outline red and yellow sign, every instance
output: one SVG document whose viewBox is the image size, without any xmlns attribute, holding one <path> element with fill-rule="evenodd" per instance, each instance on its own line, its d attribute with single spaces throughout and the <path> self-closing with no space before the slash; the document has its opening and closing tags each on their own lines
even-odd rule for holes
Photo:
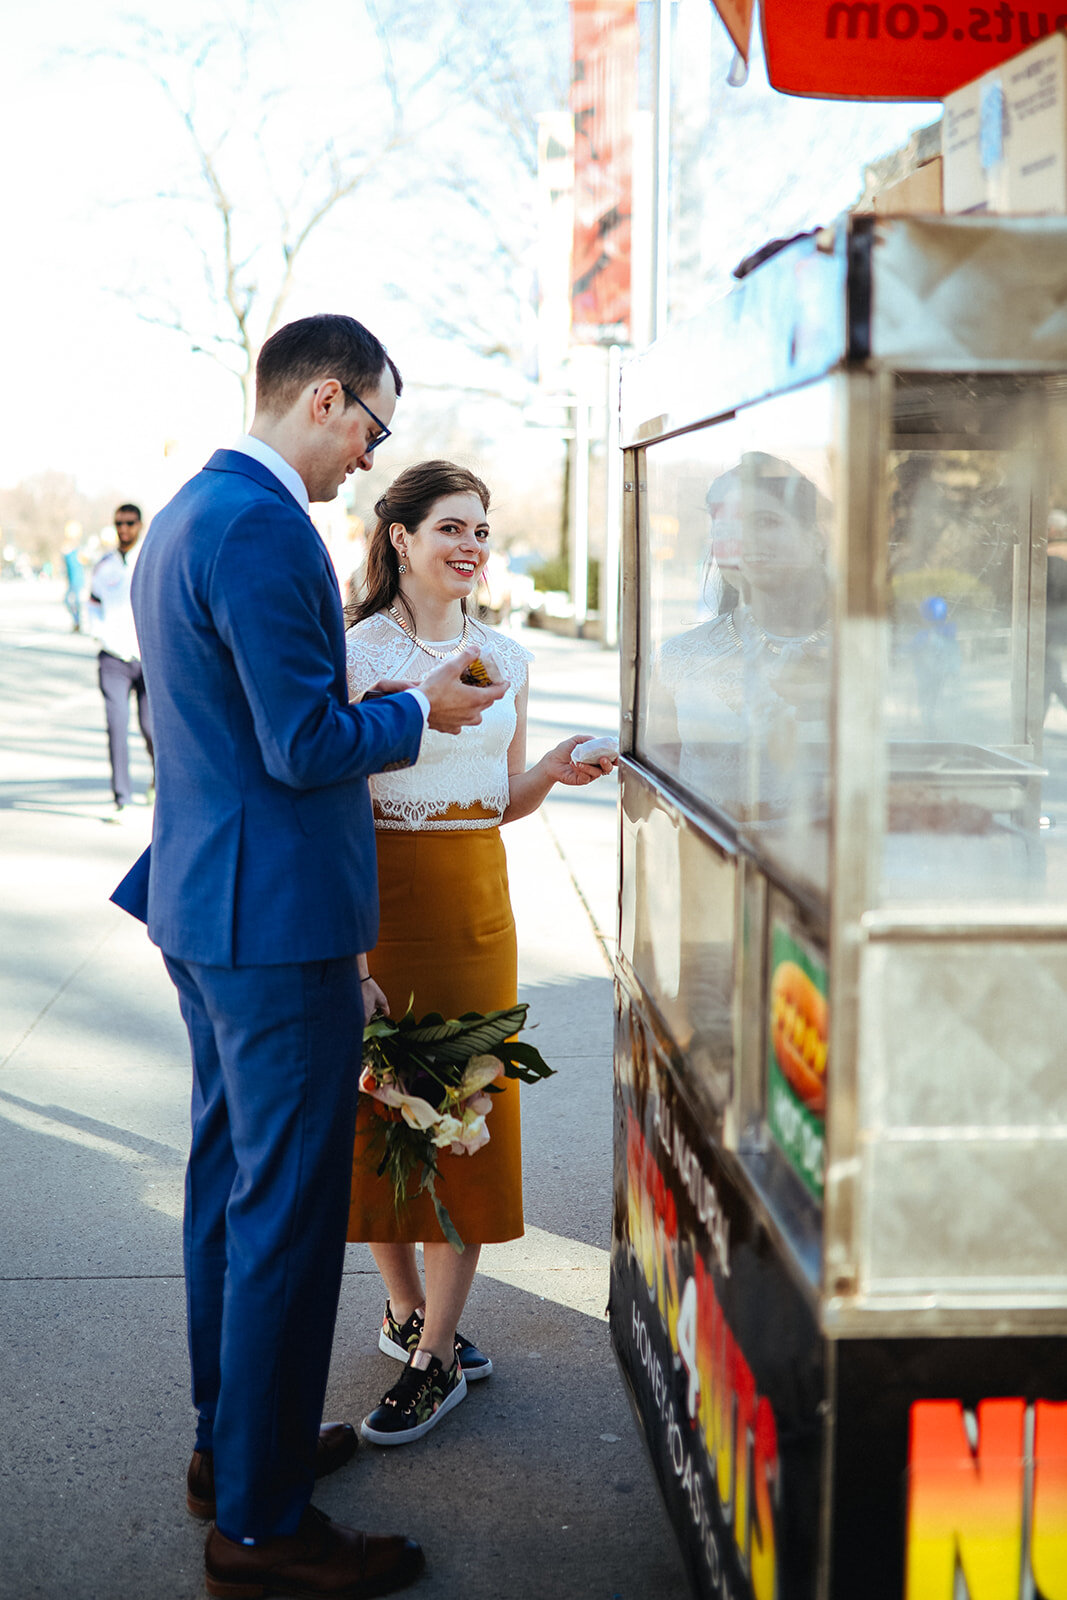
<svg viewBox="0 0 1067 1600">
<path fill-rule="evenodd" d="M 633 121 L 637 100 L 638 41 L 636 0 L 572 0 L 573 38 L 573 78 L 571 98 L 574 121 L 574 237 L 572 271 L 572 327 L 575 340 L 588 343 L 626 342 L 630 335 Z"/>
<path fill-rule="evenodd" d="M 822 1196 L 825 1137 L 826 1086 L 829 1027 L 826 966 L 817 952 L 802 941 L 799 934 L 776 919 L 772 929 L 767 1072 L 767 1120 L 771 1133 L 803 1183 L 817 1199 Z"/>
<path fill-rule="evenodd" d="M 805 96 L 868 99 L 939 99 L 1015 55 L 1053 29 L 1067 27 L 1067 7 L 1001 3 L 974 4 L 969 0 L 763 0 L 761 11 L 768 78 L 779 91 Z M 748 57 L 754 0 L 713 0 L 742 55 Z"/>
<path fill-rule="evenodd" d="M 717 1497 L 719 1515 L 729 1528 L 749 1583 L 752 1600 L 774 1600 L 779 1591 L 774 1509 L 780 1466 L 777 1423 L 769 1399 L 759 1392 L 754 1373 L 728 1323 L 716 1293 L 713 1275 L 699 1254 L 692 1255 L 693 1274 L 683 1277 L 679 1263 L 679 1226 L 676 1200 L 632 1110 L 628 1110 L 626 1146 L 628 1236 L 653 1304 L 659 1311 L 673 1358 L 686 1376 L 687 1416 L 684 1435 L 672 1415 L 671 1423 L 682 1438 L 701 1450 Z"/>
<path fill-rule="evenodd" d="M 954 1600 L 958 1566 L 973 1600 L 1020 1600 L 1036 1591 L 1045 1600 L 1067 1600 L 1067 1403 L 1040 1401 L 1029 1406 L 1020 1398 L 999 1398 L 981 1401 L 971 1415 L 971 1434 L 963 1406 L 957 1400 L 917 1400 L 911 1408 L 905 1600 Z"/>
</svg>

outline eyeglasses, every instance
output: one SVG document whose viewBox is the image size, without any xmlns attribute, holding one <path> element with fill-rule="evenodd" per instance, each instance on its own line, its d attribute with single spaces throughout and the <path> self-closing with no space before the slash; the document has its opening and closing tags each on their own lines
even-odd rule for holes
<svg viewBox="0 0 1067 1600">
<path fill-rule="evenodd" d="M 342 383 L 342 390 L 349 398 L 359 404 L 377 426 L 379 430 L 378 434 L 367 442 L 365 453 L 369 455 L 386 439 L 391 436 L 391 430 L 381 421 L 358 395 Z"/>
<path fill-rule="evenodd" d="M 130 517 L 126 518 L 115 517 L 114 520 L 114 525 L 116 529 L 122 527 L 136 527 L 140 519 Z"/>
</svg>

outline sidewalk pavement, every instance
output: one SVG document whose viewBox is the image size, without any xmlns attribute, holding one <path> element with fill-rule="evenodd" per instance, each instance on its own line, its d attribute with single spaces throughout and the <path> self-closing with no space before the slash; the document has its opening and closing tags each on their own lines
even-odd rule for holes
<svg viewBox="0 0 1067 1600">
<path fill-rule="evenodd" d="M 57 584 L 0 584 L 0 910 L 0 1388 L 8 1437 L 0 1474 L 0 1600 L 181 1600 L 202 1595 L 202 1527 L 184 1513 L 184 1473 L 192 1444 L 179 1239 L 189 1080 L 186 1042 L 169 980 L 141 928 L 108 903 L 108 893 L 150 837 L 150 810 L 128 809 L 122 827 L 104 822 L 111 811 L 103 715 L 91 642 L 70 632 Z M 611 1198 L 611 987 L 607 955 L 614 931 L 615 780 L 576 793 L 556 792 L 540 813 L 505 830 L 520 943 L 521 991 L 557 1077 L 524 1093 L 525 1238 L 485 1249 L 463 1328 L 494 1356 L 495 1371 L 442 1426 L 415 1446 L 386 1451 L 363 1445 L 352 1465 L 320 1485 L 315 1500 L 334 1517 L 375 1531 L 404 1530 L 424 1542 L 429 1566 L 411 1594 L 437 1600 L 683 1600 L 685 1578 L 611 1353 L 605 1317 Z M 594 647 L 527 631 L 522 638 L 536 653 L 530 723 L 531 758 L 567 732 L 615 728 L 618 659 Z M 383 1294 L 366 1247 L 349 1246 L 326 1414 L 359 1422 L 399 1370 L 376 1349 Z M 134 784 L 145 785 L 148 764 L 134 730 Z"/>
</svg>

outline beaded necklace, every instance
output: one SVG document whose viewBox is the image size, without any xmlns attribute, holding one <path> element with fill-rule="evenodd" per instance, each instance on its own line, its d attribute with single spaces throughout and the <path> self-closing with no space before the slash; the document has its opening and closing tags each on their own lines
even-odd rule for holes
<svg viewBox="0 0 1067 1600">
<path fill-rule="evenodd" d="M 410 628 L 394 605 L 390 605 L 387 609 L 389 614 L 409 640 L 416 646 L 430 656 L 438 660 L 446 660 L 461 653 L 466 644 L 469 628 L 469 618 L 464 617 L 463 631 L 458 642 L 448 650 L 439 650 L 422 641 Z"/>
<path fill-rule="evenodd" d="M 807 652 L 807 647 L 821 643 L 829 637 L 830 629 L 828 624 L 819 627 L 805 636 L 775 635 L 766 630 L 749 611 L 745 619 L 746 624 L 754 631 L 761 646 L 776 656 L 780 656 L 786 648 L 799 646 Z M 743 648 L 745 642 L 735 622 L 734 613 L 730 612 L 727 623 L 728 630 L 734 644 Z"/>
</svg>

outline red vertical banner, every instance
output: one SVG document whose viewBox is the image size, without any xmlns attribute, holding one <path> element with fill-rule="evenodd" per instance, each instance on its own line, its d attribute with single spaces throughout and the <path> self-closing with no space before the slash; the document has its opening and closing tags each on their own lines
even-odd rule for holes
<svg viewBox="0 0 1067 1600">
<path fill-rule="evenodd" d="M 633 116 L 637 102 L 638 37 L 636 0 L 572 0 L 573 64 L 571 102 L 574 119 L 574 240 L 572 274 L 572 328 L 575 341 L 585 343 L 626 343 L 630 339 L 633 145 Z"/>
</svg>

